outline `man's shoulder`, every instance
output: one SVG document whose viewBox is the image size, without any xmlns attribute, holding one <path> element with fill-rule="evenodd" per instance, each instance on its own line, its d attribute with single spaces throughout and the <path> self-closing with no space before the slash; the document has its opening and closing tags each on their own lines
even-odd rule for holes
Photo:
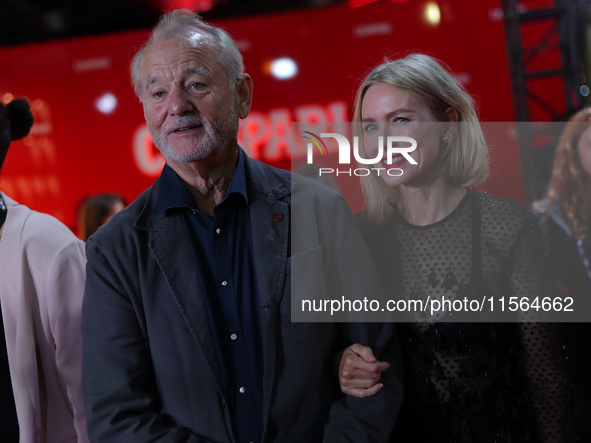
<svg viewBox="0 0 591 443">
<path fill-rule="evenodd" d="M 290 171 L 285 170 L 274 167 L 253 158 L 246 156 L 246 165 L 245 163 L 248 184 L 262 191 L 266 192 L 271 190 L 275 191 L 278 187 L 283 192 L 289 192 L 291 188 L 291 175 Z"/>
<path fill-rule="evenodd" d="M 113 216 L 108 222 L 102 226 L 88 239 L 95 243 L 112 242 L 121 241 L 122 238 L 130 235 L 136 231 L 146 231 L 152 214 L 152 210 L 154 202 L 155 188 L 156 190 L 158 181 L 142 192 L 133 202 Z"/>
<path fill-rule="evenodd" d="M 267 190 L 277 190 L 278 186 L 287 193 L 293 193 L 298 194 L 305 193 L 309 196 L 317 196 L 323 198 L 333 198 L 338 199 L 343 197 L 339 192 L 315 179 L 309 178 L 292 171 L 278 168 L 248 157 L 247 166 L 249 181 L 258 187 Z"/>
</svg>

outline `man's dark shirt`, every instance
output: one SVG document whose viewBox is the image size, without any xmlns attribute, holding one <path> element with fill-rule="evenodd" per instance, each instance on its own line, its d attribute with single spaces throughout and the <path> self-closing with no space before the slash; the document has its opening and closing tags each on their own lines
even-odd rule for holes
<svg viewBox="0 0 591 443">
<path fill-rule="evenodd" d="M 224 397 L 230 409 L 236 437 L 239 442 L 260 442 L 262 438 L 262 392 L 263 360 L 258 305 L 259 307 L 253 251 L 248 197 L 243 153 L 240 149 L 237 167 L 224 199 L 214 207 L 214 218 L 198 210 L 194 199 L 174 170 L 166 165 L 163 171 L 154 212 L 154 216 L 163 210 L 184 212 L 186 233 L 179 233 L 179 241 L 184 241 L 183 234 L 189 240 L 207 307 L 219 363 L 224 383 Z"/>
</svg>

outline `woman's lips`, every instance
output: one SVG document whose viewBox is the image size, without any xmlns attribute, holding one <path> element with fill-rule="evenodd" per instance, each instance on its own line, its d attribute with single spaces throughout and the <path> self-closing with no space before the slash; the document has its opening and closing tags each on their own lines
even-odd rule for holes
<svg viewBox="0 0 591 443">
<path fill-rule="evenodd" d="M 382 161 L 383 165 L 388 169 L 393 168 L 398 168 L 403 165 L 406 161 L 406 160 L 401 154 L 400 156 L 396 156 L 392 158 L 392 163 L 390 164 L 387 163 L 387 159 L 385 157 Z"/>
</svg>

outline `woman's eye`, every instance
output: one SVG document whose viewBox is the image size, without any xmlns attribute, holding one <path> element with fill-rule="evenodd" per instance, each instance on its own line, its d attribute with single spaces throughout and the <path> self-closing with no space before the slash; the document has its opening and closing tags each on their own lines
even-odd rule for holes
<svg viewBox="0 0 591 443">
<path fill-rule="evenodd" d="M 378 129 L 378 125 L 373 123 L 368 124 L 363 126 L 363 131 L 366 133 L 370 133 L 375 131 Z"/>
<path fill-rule="evenodd" d="M 164 96 L 165 95 L 164 91 L 158 90 L 151 95 L 156 98 L 160 98 Z"/>
<path fill-rule="evenodd" d="M 397 117 L 393 119 L 394 124 L 395 123 L 405 123 L 410 121 L 410 120 L 404 117 Z"/>
<path fill-rule="evenodd" d="M 199 90 L 205 87 L 205 84 L 200 82 L 195 82 L 190 84 L 190 88 L 194 90 Z"/>
</svg>

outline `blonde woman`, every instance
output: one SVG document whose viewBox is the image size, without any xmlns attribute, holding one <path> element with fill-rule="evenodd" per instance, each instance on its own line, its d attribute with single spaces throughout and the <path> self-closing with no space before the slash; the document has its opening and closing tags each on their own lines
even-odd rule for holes
<svg viewBox="0 0 591 443">
<path fill-rule="evenodd" d="M 527 210 L 517 203 L 468 188 L 484 180 L 488 172 L 487 146 L 471 98 L 438 61 L 426 55 L 414 54 L 377 66 L 364 80 L 357 93 L 355 112 L 364 158 L 376 158 L 376 169 L 381 168 L 381 173 L 363 177 L 362 185 L 369 209 L 358 215 L 358 221 L 393 298 L 419 299 L 436 298 L 455 299 L 509 296 L 530 297 L 546 295 L 544 277 L 544 247 L 535 220 Z M 443 312 L 436 316 L 398 325 L 404 359 L 405 374 L 404 399 L 392 439 L 397 442 L 524 442 L 563 441 L 568 431 L 566 413 L 568 406 L 567 383 L 561 368 L 562 358 L 559 339 L 554 326 L 518 323 L 454 323 L 453 315 Z M 374 359 L 369 348 L 355 345 L 344 351 L 340 369 L 341 388 L 345 393 L 360 397 L 371 395 L 380 390 L 379 375 L 385 366 Z M 411 155 L 416 164 L 401 156 L 379 158 L 379 143 L 391 135 L 413 137 L 418 146 Z"/>
</svg>

